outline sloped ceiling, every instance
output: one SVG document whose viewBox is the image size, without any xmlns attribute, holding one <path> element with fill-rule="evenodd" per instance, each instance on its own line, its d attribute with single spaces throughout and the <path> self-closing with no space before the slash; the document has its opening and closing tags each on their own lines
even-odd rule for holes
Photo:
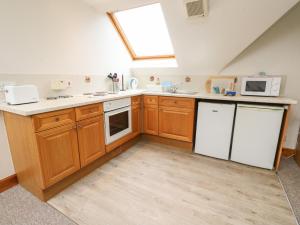
<svg viewBox="0 0 300 225">
<path fill-rule="evenodd" d="M 159 1 L 145 0 L 83 0 L 100 11 L 110 11 L 126 9 L 156 2 L 160 2 L 162 4 L 170 34 L 174 47 L 178 65 L 177 71 L 171 72 L 180 73 L 215 74 L 220 72 L 223 68 L 266 31 L 273 24 L 300 0 L 209 0 L 209 13 L 208 17 L 195 19 L 187 19 L 185 14 L 183 0 L 163 0 Z"/>
</svg>

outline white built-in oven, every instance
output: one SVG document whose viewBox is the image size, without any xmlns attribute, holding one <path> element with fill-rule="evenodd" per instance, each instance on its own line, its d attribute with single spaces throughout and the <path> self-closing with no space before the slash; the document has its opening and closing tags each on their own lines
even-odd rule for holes
<svg viewBox="0 0 300 225">
<path fill-rule="evenodd" d="M 112 101 L 104 102 L 103 107 L 104 105 L 105 125 L 105 138 L 106 144 L 109 144 L 119 139 L 132 132 L 131 110 L 131 99 L 129 98 L 124 98 L 122 99 L 114 100 Z"/>
<path fill-rule="evenodd" d="M 281 77 L 257 76 L 252 76 L 250 77 L 244 77 L 242 78 L 241 91 L 241 95 L 258 96 L 279 96 L 280 92 L 281 82 Z"/>
</svg>

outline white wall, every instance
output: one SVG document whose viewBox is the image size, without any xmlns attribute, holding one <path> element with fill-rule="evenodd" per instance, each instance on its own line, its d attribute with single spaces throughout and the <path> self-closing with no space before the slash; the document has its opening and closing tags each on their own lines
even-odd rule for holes
<svg viewBox="0 0 300 225">
<path fill-rule="evenodd" d="M 124 46 L 107 17 L 104 13 L 100 13 L 85 3 L 79 0 L 0 0 L 0 81 L 14 81 L 18 84 L 32 83 L 38 85 L 41 96 L 54 95 L 66 93 L 79 93 L 98 90 L 107 90 L 109 84 L 106 79 L 106 75 L 110 72 L 116 72 L 123 73 L 128 76 L 131 60 Z M 14 173 L 10 158 L 10 154 L 5 134 L 5 130 L 1 115 L 0 120 L 0 179 L 8 176 Z M 56 93 L 49 91 L 50 79 L 64 78 L 72 81 L 72 88 L 62 93 Z M 84 82 L 84 75 L 92 75 L 92 82 L 88 84 Z"/>
<path fill-rule="evenodd" d="M 182 0 L 116 0 L 112 1 L 106 0 L 85 0 L 100 10 L 120 10 L 154 2 L 160 2 L 162 6 L 175 52 L 178 64 L 178 68 L 174 69 L 165 69 L 157 68 L 153 69 L 137 68 L 132 71 L 141 74 L 157 73 L 171 75 L 189 74 L 190 75 L 202 75 L 219 73 L 224 67 L 262 34 L 266 30 L 279 19 L 292 7 L 300 0 L 209 0 L 209 13 L 208 17 L 195 19 L 187 19 L 183 2 Z"/>
<path fill-rule="evenodd" d="M 106 15 L 102 13 L 97 12 L 91 7 L 79 0 L 28 0 L 24 1 L 16 0 L 1 0 L 0 5 L 0 47 L 1 51 L 0 56 L 0 74 L 9 74 L 68 75 L 83 75 L 87 74 L 98 75 L 104 75 L 113 70 L 128 71 L 128 65 L 131 61 L 124 47 Z"/>
<path fill-rule="evenodd" d="M 270 74 L 284 75 L 286 78 L 286 83 L 284 89 L 284 95 L 298 100 L 299 104 L 293 107 L 290 121 L 286 147 L 295 148 L 298 134 L 300 115 L 300 93 L 299 89 L 300 85 L 300 2 L 284 17 L 270 29 L 259 39 L 231 63 L 222 73 L 225 74 L 231 74 L 233 73 L 243 75 L 252 74 L 256 74 L 260 71 L 265 71 Z"/>
<path fill-rule="evenodd" d="M 85 76 L 81 75 L 47 75 L 43 74 L 39 75 L 38 74 L 32 75 L 11 75 L 13 74 L 8 75 L 0 74 L 0 82 L 3 81 L 14 82 L 18 85 L 27 84 L 33 84 L 37 86 L 39 91 L 40 98 L 45 98 L 50 96 L 67 95 L 65 94 L 72 95 L 76 95 L 85 93 L 89 92 L 102 91 L 110 91 L 112 87 L 112 83 L 111 80 L 107 79 L 107 75 L 94 75 L 90 76 L 92 82 L 85 82 Z M 71 82 L 71 87 L 65 90 L 61 91 L 54 91 L 50 89 L 51 81 L 56 79 L 62 79 L 67 80 Z M 125 77 L 124 82 L 126 88 L 127 86 L 127 80 L 130 76 L 130 74 L 125 74 L 124 77 Z M 0 102 L 4 98 L 4 94 L 0 92 Z M 121 75 L 122 72 L 118 73 Z"/>
<path fill-rule="evenodd" d="M 300 113 L 300 93 L 299 89 L 300 85 L 300 6 L 299 2 L 293 9 L 275 24 L 246 50 L 220 73 L 224 75 L 247 75 L 258 74 L 258 72 L 263 71 L 269 74 L 278 75 L 283 75 L 285 79 L 284 86 L 282 91 L 283 95 L 299 100 L 299 105 L 292 107 L 292 113 L 290 121 L 287 140 L 285 146 L 289 148 L 295 148 L 296 141 L 299 127 Z M 185 75 L 190 75 L 187 73 L 181 74 L 177 74 L 175 69 L 166 69 L 160 72 L 153 69 L 135 71 L 134 75 L 139 79 L 142 87 L 149 83 L 149 79 L 150 75 L 156 75 L 160 77 L 161 81 L 172 80 L 178 83 L 183 83 L 183 88 L 189 90 L 204 91 L 205 80 L 209 77 L 201 74 L 201 69 L 199 69 L 199 75 L 191 75 L 192 81 L 191 83 L 185 83 L 184 80 Z"/>
</svg>

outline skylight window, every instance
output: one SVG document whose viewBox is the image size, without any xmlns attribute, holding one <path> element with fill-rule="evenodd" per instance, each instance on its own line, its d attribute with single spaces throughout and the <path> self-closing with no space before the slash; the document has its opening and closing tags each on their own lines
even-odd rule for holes
<svg viewBox="0 0 300 225">
<path fill-rule="evenodd" d="M 174 51 L 170 38 L 167 27 L 166 22 L 162 10 L 161 5 L 158 3 L 149 5 L 132 9 L 110 13 L 108 15 L 112 21 L 116 29 L 120 35 L 131 56 L 133 60 L 154 59 L 166 59 L 175 58 Z"/>
</svg>

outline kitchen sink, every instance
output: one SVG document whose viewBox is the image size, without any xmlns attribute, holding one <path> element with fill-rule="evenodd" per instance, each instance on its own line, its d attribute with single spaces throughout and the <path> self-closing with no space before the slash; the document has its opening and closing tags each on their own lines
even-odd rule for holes
<svg viewBox="0 0 300 225">
<path fill-rule="evenodd" d="M 82 95 L 88 96 L 92 96 L 96 97 L 99 96 L 103 96 L 107 95 L 107 92 L 95 92 L 91 93 L 85 93 Z"/>
</svg>

